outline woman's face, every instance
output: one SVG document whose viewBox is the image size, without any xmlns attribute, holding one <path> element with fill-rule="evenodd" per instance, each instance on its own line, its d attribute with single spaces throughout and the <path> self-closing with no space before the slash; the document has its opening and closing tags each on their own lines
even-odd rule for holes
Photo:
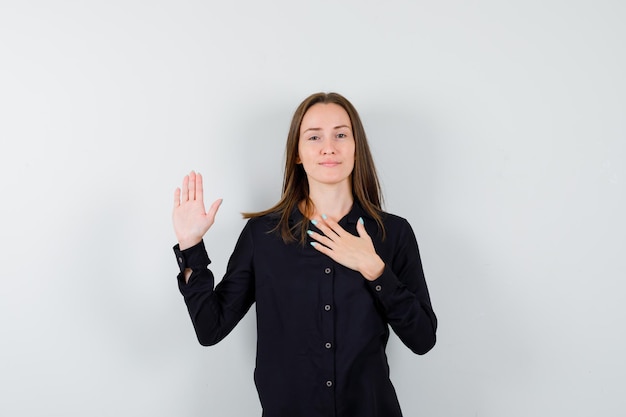
<svg viewBox="0 0 626 417">
<path fill-rule="evenodd" d="M 355 144 L 350 119 L 344 108 L 339 105 L 332 103 L 325 104 L 319 103 L 309 108 L 302 119 L 299 138 L 297 163 L 301 163 L 307 175 L 310 188 L 314 183 L 330 185 L 345 183 L 350 184 L 350 177 L 354 167 L 355 159 Z"/>
</svg>

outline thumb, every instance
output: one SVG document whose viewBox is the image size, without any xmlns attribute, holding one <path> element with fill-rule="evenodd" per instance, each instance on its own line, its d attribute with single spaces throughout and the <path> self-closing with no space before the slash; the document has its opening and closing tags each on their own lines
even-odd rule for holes
<svg viewBox="0 0 626 417">
<path fill-rule="evenodd" d="M 364 225 L 364 221 L 362 217 L 359 217 L 356 228 L 357 232 L 359 235 L 359 237 L 365 237 L 369 238 L 369 236 L 366 230 Z"/>
<path fill-rule="evenodd" d="M 219 199 L 212 203 L 207 213 L 208 217 L 213 221 L 222 203 L 223 199 Z"/>
</svg>

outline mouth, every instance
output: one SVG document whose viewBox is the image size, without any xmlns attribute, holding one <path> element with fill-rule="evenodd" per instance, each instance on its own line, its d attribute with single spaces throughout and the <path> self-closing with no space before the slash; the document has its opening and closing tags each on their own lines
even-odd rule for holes
<svg viewBox="0 0 626 417">
<path fill-rule="evenodd" d="M 325 167 L 334 167 L 340 165 L 341 163 L 337 161 L 323 161 L 318 164 Z"/>
</svg>

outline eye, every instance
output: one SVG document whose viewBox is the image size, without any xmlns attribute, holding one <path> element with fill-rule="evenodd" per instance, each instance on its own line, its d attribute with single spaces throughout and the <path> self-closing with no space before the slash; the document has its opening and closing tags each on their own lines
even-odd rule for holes
<svg viewBox="0 0 626 417">
<path fill-rule="evenodd" d="M 348 136 L 344 133 L 339 133 L 337 134 L 337 138 L 343 139 L 341 138 L 345 138 Z"/>
<path fill-rule="evenodd" d="M 319 140 L 319 136 L 314 135 L 310 137 L 309 136 L 308 140 L 315 141 Z"/>
</svg>

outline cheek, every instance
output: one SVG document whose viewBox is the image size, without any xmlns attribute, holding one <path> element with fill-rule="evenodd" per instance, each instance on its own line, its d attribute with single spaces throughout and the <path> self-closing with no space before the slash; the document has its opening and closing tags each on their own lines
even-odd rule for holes
<svg viewBox="0 0 626 417">
<path fill-rule="evenodd" d="M 352 158 L 350 158 L 351 164 L 352 164 L 351 168 L 351 172 L 353 172 L 356 164 L 356 152 L 353 146 L 352 153 Z"/>
<path fill-rule="evenodd" d="M 298 149 L 297 158 L 298 162 L 302 164 L 307 164 L 314 160 L 315 158 L 316 149 L 308 143 L 309 146 L 304 145 L 304 146 L 300 145 Z"/>
<path fill-rule="evenodd" d="M 355 145 L 353 142 L 349 150 L 348 151 L 352 156 L 352 161 L 356 161 L 356 152 Z"/>
<path fill-rule="evenodd" d="M 296 156 L 298 163 L 303 164 L 307 159 L 307 147 L 303 145 L 306 145 L 301 141 L 300 140 L 297 149 L 297 156 Z"/>
</svg>

